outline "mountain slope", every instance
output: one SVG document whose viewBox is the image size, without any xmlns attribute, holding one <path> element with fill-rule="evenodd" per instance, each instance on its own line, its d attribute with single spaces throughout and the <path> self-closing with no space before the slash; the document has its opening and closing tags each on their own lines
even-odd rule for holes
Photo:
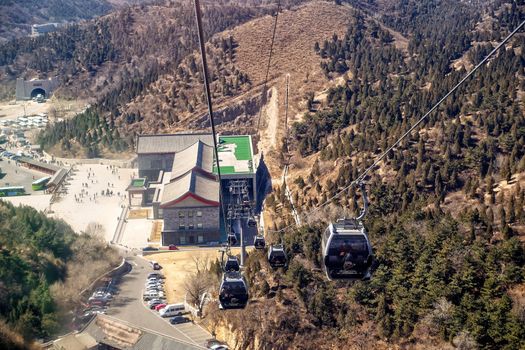
<svg viewBox="0 0 525 350">
<path fill-rule="evenodd" d="M 40 1 L 32 0 L 4 0 L 0 2 L 0 42 L 17 37 L 29 35 L 31 31 L 31 25 L 53 22 L 61 23 L 89 19 L 98 16 L 106 14 L 115 9 L 126 4 L 141 2 L 141 0 L 67 0 L 69 1 L 57 0 Z"/>
<path fill-rule="evenodd" d="M 231 331 L 230 342 L 239 348 L 254 349 L 267 345 L 272 349 L 335 348 L 362 349 L 522 349 L 525 345 L 525 302 L 522 296 L 525 280 L 525 109 L 523 101 L 525 56 L 522 50 L 525 35 L 520 33 L 419 128 L 389 154 L 366 178 L 371 204 L 365 223 L 374 247 L 377 264 L 371 282 L 327 282 L 322 269 L 321 236 L 328 222 L 339 217 L 356 215 L 361 204 L 356 188 L 345 189 L 374 159 L 399 137 L 466 73 L 463 67 L 473 66 L 521 20 L 525 19 L 525 7 L 502 1 L 483 5 L 452 1 L 430 1 L 416 19 L 383 8 L 389 17 L 373 16 L 384 12 L 361 13 L 350 23 L 346 35 L 319 43 L 317 50 L 323 71 L 335 78 L 345 74 L 343 85 L 328 89 L 326 100 L 306 114 L 291 130 L 291 156 L 287 181 L 305 226 L 278 230 L 294 223 L 284 187 L 278 186 L 266 201 L 265 223 L 268 243 L 284 243 L 290 260 L 288 269 L 271 271 L 264 255 L 256 252 L 250 255 L 246 269 L 252 302 L 245 310 L 228 313 L 217 311 L 214 304 L 208 308 L 211 326 L 226 337 L 225 324 Z M 406 28 L 403 34 L 409 39 L 405 50 L 397 48 L 390 34 L 392 19 L 399 21 L 394 28 Z M 406 6 L 406 13 L 415 13 L 421 2 L 399 1 L 378 2 Z M 315 208 L 328 200 L 329 204 L 320 209 Z M 455 65 L 459 58 L 465 64 Z"/>
<path fill-rule="evenodd" d="M 151 40 L 151 60 L 159 64 L 147 64 L 144 70 L 135 68 L 149 59 L 147 55 L 142 55 L 125 70 L 125 79 L 111 73 L 112 64 L 106 63 L 95 69 L 98 78 L 95 85 L 86 73 L 84 92 L 90 91 L 99 97 L 93 110 L 99 121 L 106 120 L 111 126 L 113 135 L 117 128 L 120 135 L 128 135 L 131 142 L 135 133 L 170 131 L 207 128 L 207 124 L 200 68 L 200 59 L 197 53 L 190 51 L 188 56 L 177 55 L 178 60 L 164 61 L 162 47 L 158 42 L 169 44 L 176 40 L 159 38 L 159 42 Z M 261 75 L 267 61 L 267 55 L 246 55 L 252 48 L 249 38 L 258 38 L 262 42 L 271 34 L 272 17 L 266 16 L 243 25 L 231 32 L 222 33 L 211 39 L 208 52 L 213 81 L 212 90 L 219 124 L 223 124 L 222 132 L 234 127 L 237 131 L 253 133 L 257 111 L 260 105 Z M 324 2 L 316 1 L 283 12 L 280 16 L 284 18 L 278 27 L 275 52 L 276 62 L 272 69 L 272 78 L 283 78 L 287 69 L 292 75 L 292 98 L 302 100 L 304 91 L 324 86 L 327 81 L 318 64 L 320 60 L 313 51 L 300 49 L 304 45 L 311 49 L 317 40 L 327 40 L 332 37 L 334 30 L 342 34 L 351 12 L 348 8 Z M 66 139 L 73 143 L 79 143 L 85 147 L 94 140 L 84 138 L 80 140 L 78 136 L 86 135 L 85 125 L 72 120 L 69 127 L 61 126 L 52 128 L 42 135 L 41 141 L 48 148 L 57 145 L 55 152 L 68 152 L 77 148 L 63 145 L 62 140 Z M 262 14 L 267 10 L 251 10 L 235 7 L 238 18 L 231 18 L 229 23 Z M 213 18 L 228 18 L 229 6 L 217 8 L 217 14 Z M 132 31 L 130 37 L 123 37 L 120 41 L 135 43 L 138 39 Z M 184 41 L 177 48 L 182 53 L 192 45 L 185 45 L 187 36 L 183 35 Z M 166 16 L 172 9 L 159 7 L 158 16 Z M 333 23 L 318 21 L 319 15 L 325 15 L 332 18 Z M 309 84 L 303 84 L 305 73 L 301 69 L 307 69 L 310 73 Z M 254 63 L 260 71 L 250 70 L 249 65 Z M 146 14 L 135 14 L 136 18 L 145 19 Z M 143 10 L 147 13 L 154 13 L 150 6 Z M 250 74 L 241 69 L 242 64 L 246 66 Z M 63 94 L 74 87 L 65 87 Z M 293 63 L 298 67 L 296 71 L 292 69 Z M 305 35 L 299 36 L 302 27 Z M 280 89 L 284 80 L 279 79 Z M 214 7 L 205 7 L 211 12 Z M 112 78 L 102 80 L 105 75 Z M 105 134 L 99 130 L 98 135 Z"/>
<path fill-rule="evenodd" d="M 334 33 L 342 34 L 351 17 L 351 9 L 320 1 L 314 1 L 282 12 L 279 16 L 270 74 L 270 85 L 280 84 L 279 89 L 283 89 L 283 79 L 286 74 L 291 74 L 291 97 L 301 100 L 306 91 L 314 91 L 328 83 L 319 66 L 320 59 L 312 49 L 315 42 L 330 39 Z M 232 40 L 234 48 L 231 59 L 231 71 L 236 70 L 246 75 L 249 83 L 246 89 L 228 94 L 214 94 L 215 109 L 220 110 L 254 95 L 260 94 L 266 70 L 271 39 L 274 17 L 267 15 L 218 34 L 210 41 L 214 42 Z M 151 125 L 166 117 L 166 113 L 159 115 L 150 110 L 158 106 L 180 104 L 175 97 L 165 93 L 181 78 L 180 74 L 174 75 L 170 72 L 160 78 L 146 94 L 138 97 L 130 106 L 135 112 L 139 108 L 146 124 Z M 194 110 L 186 111 L 184 102 L 181 108 L 174 108 L 179 121 L 168 130 L 183 130 L 189 127 L 206 127 L 206 120 L 201 124 L 194 121 L 206 113 L 206 108 L 204 104 L 202 83 L 198 69 L 193 75 L 197 78 L 190 82 L 191 91 L 184 90 L 185 94 L 200 96 L 199 100 L 192 104 Z M 210 51 L 211 56 L 208 60 L 215 71 L 213 80 L 220 80 L 221 75 L 229 79 L 228 73 L 216 68 L 214 53 Z M 255 117 L 252 112 L 250 118 L 242 122 L 244 127 L 254 126 Z M 196 54 L 191 60 L 200 64 L 200 56 Z M 321 18 L 331 18 L 330 23 L 319 20 Z M 223 130 L 227 130 L 228 122 L 225 126 Z M 308 77 L 308 84 L 303 83 Z M 185 63 L 182 68 L 189 65 Z M 121 111 L 125 114 L 125 108 Z M 219 124 L 223 124 L 219 118 Z M 283 98 L 280 103 L 284 104 Z"/>
</svg>

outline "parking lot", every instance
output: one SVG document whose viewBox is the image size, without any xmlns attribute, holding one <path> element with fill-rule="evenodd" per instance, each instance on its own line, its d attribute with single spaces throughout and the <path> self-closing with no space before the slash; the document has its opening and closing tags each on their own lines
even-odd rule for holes
<svg viewBox="0 0 525 350">
<path fill-rule="evenodd" d="M 32 170 L 16 165 L 16 162 L 12 160 L 6 159 L 2 157 L 0 163 L 0 169 L 2 169 L 2 174 L 0 177 L 0 187 L 15 186 L 23 186 L 27 194 L 43 194 L 43 191 L 33 191 L 31 186 L 32 182 L 38 179 L 49 175 L 33 170 Z"/>
<path fill-rule="evenodd" d="M 130 256 L 126 259 L 131 265 L 131 271 L 122 277 L 119 286 L 119 292 L 113 299 L 106 313 L 111 316 L 124 320 L 132 324 L 170 336 L 200 346 L 204 346 L 206 340 L 212 338 L 211 334 L 199 325 L 192 323 L 187 323 L 175 325 L 171 325 L 168 318 L 161 318 L 156 311 L 150 310 L 145 304 L 142 299 L 142 295 L 145 282 L 149 273 L 153 272 L 151 265 L 141 257 Z"/>
</svg>

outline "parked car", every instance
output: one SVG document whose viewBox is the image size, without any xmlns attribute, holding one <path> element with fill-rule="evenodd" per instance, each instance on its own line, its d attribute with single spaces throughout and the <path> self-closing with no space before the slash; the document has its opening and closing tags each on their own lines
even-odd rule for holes
<svg viewBox="0 0 525 350">
<path fill-rule="evenodd" d="M 206 343 L 206 347 L 207 349 L 218 350 L 229 350 L 228 346 L 224 343 L 214 338 L 210 339 L 208 339 Z"/>
<path fill-rule="evenodd" d="M 99 292 L 95 292 L 91 295 L 94 297 L 97 297 L 111 299 L 113 297 L 111 293 L 104 291 L 97 291 Z"/>
<path fill-rule="evenodd" d="M 154 280 L 147 280 L 145 284 L 144 282 L 144 286 L 161 286 L 161 288 L 164 284 L 165 283 L 160 281 Z"/>
<path fill-rule="evenodd" d="M 163 274 L 156 272 L 152 272 L 154 273 L 149 273 L 147 278 L 149 279 L 149 278 L 153 277 L 163 279 L 165 279 L 165 276 Z"/>
<path fill-rule="evenodd" d="M 158 298 L 162 298 L 166 295 L 164 295 L 164 291 L 161 289 L 153 288 L 145 290 L 145 293 L 154 293 L 158 294 Z"/>
<path fill-rule="evenodd" d="M 164 279 L 155 277 L 151 277 L 146 280 L 146 283 L 152 282 L 159 283 L 163 283 L 161 284 L 165 283 Z"/>
<path fill-rule="evenodd" d="M 155 282 L 148 282 L 143 286 L 146 288 L 150 287 L 154 287 L 163 288 L 165 284 L 157 282 L 153 281 Z"/>
<path fill-rule="evenodd" d="M 168 246 L 168 250 L 178 250 L 178 248 L 173 244 L 171 244 Z"/>
<path fill-rule="evenodd" d="M 160 285 L 164 284 L 164 280 L 160 279 L 153 278 L 146 280 L 145 284 L 160 284 Z"/>
<path fill-rule="evenodd" d="M 154 270 L 160 270 L 161 268 L 160 264 L 158 262 L 154 261 L 150 261 L 150 264 Z"/>
<path fill-rule="evenodd" d="M 84 317 L 88 317 L 94 315 L 101 314 L 105 314 L 106 312 L 106 310 L 100 309 L 96 310 L 91 310 L 86 312 L 82 315 L 83 319 Z"/>
<path fill-rule="evenodd" d="M 112 299 L 113 297 L 111 294 L 107 293 L 94 293 L 88 300 L 88 301 L 99 300 L 103 300 L 108 301 Z"/>
<path fill-rule="evenodd" d="M 149 281 L 147 282 L 146 282 L 144 286 L 146 287 L 150 287 L 151 286 L 163 288 L 164 284 L 158 281 Z"/>
<path fill-rule="evenodd" d="M 145 290 L 153 290 L 160 291 L 158 290 L 163 290 L 165 289 L 161 286 L 153 285 L 149 285 L 151 286 L 144 286 Z"/>
<path fill-rule="evenodd" d="M 144 251 L 156 251 L 159 249 L 157 248 L 148 246 L 141 249 Z"/>
<path fill-rule="evenodd" d="M 106 306 L 108 302 L 107 300 L 96 299 L 94 300 L 89 301 L 89 306 Z"/>
<path fill-rule="evenodd" d="M 154 307 L 156 308 L 153 308 L 157 311 L 159 311 L 166 307 L 167 304 L 163 303 L 161 304 L 160 304 Z"/>
<path fill-rule="evenodd" d="M 215 344 L 217 345 L 212 345 L 212 346 L 208 348 L 211 350 L 229 350 L 229 347 L 225 345 L 219 344 Z"/>
<path fill-rule="evenodd" d="M 154 310 L 157 305 L 165 304 L 165 301 L 163 300 L 157 299 L 153 299 L 148 302 L 148 305 L 150 309 Z"/>
<path fill-rule="evenodd" d="M 185 308 L 184 304 L 180 303 L 176 304 L 172 304 L 168 305 L 159 312 L 160 316 L 165 317 L 180 316 L 185 312 Z"/>
<path fill-rule="evenodd" d="M 176 324 L 180 324 L 189 322 L 191 321 L 187 318 L 182 316 L 176 316 L 170 319 L 170 323 L 175 325 Z"/>
<path fill-rule="evenodd" d="M 82 310 L 82 313 L 85 313 L 91 311 L 96 311 L 101 310 L 103 311 L 107 309 L 107 307 L 105 306 L 89 306 L 91 307 L 87 307 Z"/>
<path fill-rule="evenodd" d="M 165 296 L 163 292 L 161 296 L 161 293 L 154 291 L 146 291 L 143 295 L 143 299 L 144 301 L 148 301 L 153 299 L 157 299 Z"/>
</svg>

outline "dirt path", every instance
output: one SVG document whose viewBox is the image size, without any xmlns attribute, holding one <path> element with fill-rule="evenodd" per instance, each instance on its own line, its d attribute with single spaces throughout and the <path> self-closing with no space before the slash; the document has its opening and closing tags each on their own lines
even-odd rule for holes
<svg viewBox="0 0 525 350">
<path fill-rule="evenodd" d="M 262 114 L 262 126 L 263 130 L 261 138 L 258 145 L 258 149 L 266 154 L 271 150 L 276 150 L 277 142 L 277 136 L 279 121 L 279 116 L 278 91 L 275 86 L 270 89 L 271 93 L 270 99 L 267 104 L 263 107 Z"/>
<path fill-rule="evenodd" d="M 163 267 L 162 271 L 166 277 L 166 283 L 165 287 L 168 303 L 184 302 L 185 295 L 184 282 L 187 277 L 197 271 L 196 261 L 200 264 L 208 265 L 216 259 L 220 259 L 221 254 L 218 252 L 219 248 L 197 248 L 193 250 L 183 250 L 153 254 L 145 256 L 146 259 L 156 261 Z M 236 248 L 232 249 L 232 254 L 239 254 L 241 249 Z"/>
</svg>

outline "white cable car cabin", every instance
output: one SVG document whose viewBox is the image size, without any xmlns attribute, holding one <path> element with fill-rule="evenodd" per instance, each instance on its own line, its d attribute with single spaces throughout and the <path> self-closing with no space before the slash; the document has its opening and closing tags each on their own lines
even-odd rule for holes
<svg viewBox="0 0 525 350">
<path fill-rule="evenodd" d="M 238 272 L 225 272 L 223 276 L 219 291 L 219 309 L 239 309 L 245 307 L 248 301 L 249 297 L 248 291 L 248 287 L 246 282 L 242 275 Z"/>
</svg>

